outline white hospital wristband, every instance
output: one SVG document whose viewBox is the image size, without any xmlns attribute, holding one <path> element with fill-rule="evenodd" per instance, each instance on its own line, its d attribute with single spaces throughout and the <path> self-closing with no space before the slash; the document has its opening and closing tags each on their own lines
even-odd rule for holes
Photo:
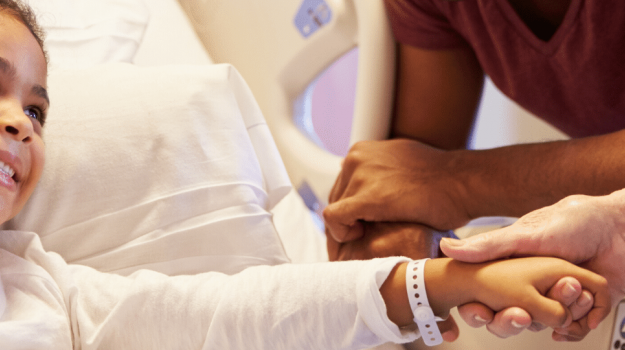
<svg viewBox="0 0 625 350">
<path fill-rule="evenodd" d="M 429 346 L 439 345 L 443 342 L 442 336 L 436 322 L 444 319 L 435 316 L 429 304 L 426 292 L 424 278 L 424 270 L 426 259 L 414 260 L 409 263 L 406 270 L 406 286 L 408 297 L 413 314 L 414 320 L 418 327 L 425 344 Z"/>
</svg>

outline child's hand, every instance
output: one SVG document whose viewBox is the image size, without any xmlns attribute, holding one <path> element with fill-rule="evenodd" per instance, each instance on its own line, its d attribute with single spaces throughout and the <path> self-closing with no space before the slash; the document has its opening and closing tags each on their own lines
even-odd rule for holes
<svg viewBox="0 0 625 350">
<path fill-rule="evenodd" d="M 610 312 L 610 294 L 605 278 L 560 259 L 533 257 L 498 261 L 480 264 L 469 264 L 447 259 L 429 260 L 426 269 L 426 286 L 430 302 L 435 310 L 443 313 L 451 307 L 469 302 L 481 302 L 496 311 L 509 307 L 516 306 L 528 311 L 534 321 L 553 328 L 576 327 L 587 327 L 594 329 Z M 594 304 L 587 316 L 573 322 L 570 312 L 565 306 L 545 296 L 551 287 L 560 279 L 567 276 L 575 277 L 583 287 L 594 295 Z M 446 290 L 440 289 L 442 285 Z"/>
<path fill-rule="evenodd" d="M 562 277 L 570 276 L 578 279 L 584 288 L 592 293 L 595 301 L 593 307 L 587 316 L 575 322 L 587 322 L 589 328 L 595 329 L 598 325 L 609 313 L 611 308 L 609 289 L 605 278 L 560 259 L 550 258 L 525 258 L 499 261 L 485 265 L 475 271 L 475 279 L 482 288 L 477 290 L 478 300 L 496 310 L 500 310 L 506 307 L 517 306 L 529 312 L 534 321 L 553 328 L 560 328 L 569 327 L 573 320 L 568 308 L 556 301 L 545 297 L 549 289 Z"/>
<path fill-rule="evenodd" d="M 550 290 L 547 295 L 550 299 L 557 300 L 567 307 L 571 314 L 573 321 L 568 327 L 558 328 L 554 328 L 552 334 L 552 339 L 559 341 L 582 341 L 591 330 L 588 324 L 588 319 L 587 315 L 594 305 L 594 299 L 593 294 L 586 290 L 583 290 L 582 284 L 572 277 L 565 277 L 556 283 Z M 538 331 L 546 328 L 545 326 L 538 323 L 533 322 L 529 329 L 534 331 Z M 568 298 L 563 294 L 566 290 L 573 295 L 580 295 L 576 298 Z M 566 283 L 567 286 L 555 287 Z"/>
</svg>

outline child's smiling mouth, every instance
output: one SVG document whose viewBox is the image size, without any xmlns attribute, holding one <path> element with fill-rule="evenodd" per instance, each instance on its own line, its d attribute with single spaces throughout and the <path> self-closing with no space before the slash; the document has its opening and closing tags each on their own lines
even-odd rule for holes
<svg viewBox="0 0 625 350">
<path fill-rule="evenodd" d="M 1 161 L 0 162 L 0 172 L 4 173 L 6 175 L 14 180 L 17 180 L 14 178 L 15 172 L 15 170 L 10 166 Z"/>
</svg>

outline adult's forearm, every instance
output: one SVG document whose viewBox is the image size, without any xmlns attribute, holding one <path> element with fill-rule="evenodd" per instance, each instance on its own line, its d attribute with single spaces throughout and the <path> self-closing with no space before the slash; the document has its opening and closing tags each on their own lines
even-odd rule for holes
<svg viewBox="0 0 625 350">
<path fill-rule="evenodd" d="M 479 103 L 484 82 L 484 74 L 474 53 L 469 47 L 465 47 L 447 50 L 427 50 L 400 44 L 398 51 L 396 96 L 395 100 L 393 120 L 391 127 L 391 138 L 403 138 L 416 139 L 428 145 L 442 149 L 460 149 L 466 147 Z"/>
<path fill-rule="evenodd" d="M 625 132 L 621 131 L 607 135 L 563 141 L 516 145 L 488 150 L 472 151 L 463 150 L 451 152 L 450 169 L 461 184 L 462 200 L 470 216 L 474 218 L 485 216 L 520 216 L 538 208 L 550 205 L 571 194 L 604 195 L 625 187 Z"/>
</svg>

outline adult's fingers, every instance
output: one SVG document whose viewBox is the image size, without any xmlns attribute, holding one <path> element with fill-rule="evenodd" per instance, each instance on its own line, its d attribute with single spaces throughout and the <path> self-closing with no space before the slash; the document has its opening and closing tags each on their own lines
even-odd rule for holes
<svg viewBox="0 0 625 350">
<path fill-rule="evenodd" d="M 364 235 L 363 226 L 359 220 L 363 219 L 362 213 L 368 211 L 368 205 L 362 202 L 357 198 L 349 197 L 330 204 L 324 209 L 323 214 L 324 219 L 327 230 L 334 239 L 338 242 L 346 242 L 358 239 Z M 377 221 L 384 221 L 382 220 L 374 220 Z"/>
<path fill-rule="evenodd" d="M 327 229 L 326 230 L 326 241 L 328 256 L 330 261 L 334 261 L 338 260 L 338 256 L 340 251 L 340 248 L 341 244 L 335 240 L 333 238 L 329 233 Z"/>
<path fill-rule="evenodd" d="M 572 316 L 569 310 L 559 302 L 541 295 L 537 292 L 536 300 L 532 302 L 533 306 L 532 311 L 532 317 L 533 321 L 545 326 L 552 328 L 557 328 L 566 327 L 570 325 L 572 321 Z"/>
<path fill-rule="evenodd" d="M 449 342 L 453 342 L 458 338 L 459 334 L 459 329 L 452 315 L 449 315 L 445 321 L 438 322 L 438 326 L 444 341 Z"/>
<path fill-rule="evenodd" d="M 537 322 L 532 322 L 530 326 L 526 328 L 528 329 L 527 330 L 534 332 L 538 332 L 543 330 L 547 328 L 547 326 Z"/>
<path fill-rule="evenodd" d="M 329 195 L 329 204 L 338 201 L 344 194 L 346 188 L 349 183 L 351 178 L 353 174 L 354 167 L 353 166 L 353 162 L 347 162 L 347 165 L 344 158 L 341 162 L 341 170 L 338 175 L 334 183 Z"/>
<path fill-rule="evenodd" d="M 524 310 L 517 307 L 510 307 L 495 314 L 493 320 L 486 327 L 491 333 L 501 338 L 505 338 L 516 335 L 520 333 L 532 325 L 532 317 Z"/>
<path fill-rule="evenodd" d="M 574 322 L 566 328 L 555 328 L 552 334 L 552 339 L 559 341 L 579 341 L 583 339 L 589 333 L 590 329 L 587 322 L 587 318 L 583 318 Z"/>
<path fill-rule="evenodd" d="M 584 288 L 593 295 L 594 302 L 591 309 L 586 316 L 578 320 L 579 327 L 572 324 L 573 318 L 572 312 L 568 308 L 564 308 L 567 317 L 566 322 L 559 322 L 557 318 L 564 318 L 559 309 L 563 306 L 558 302 L 547 297 L 538 306 L 536 313 L 533 314 L 535 320 L 545 320 L 544 324 L 553 328 L 569 329 L 568 335 L 573 336 L 582 337 L 586 335 L 591 329 L 595 329 L 603 319 L 605 319 L 611 310 L 611 305 L 610 292 L 606 279 L 587 270 L 579 270 L 576 272 L 571 272 Z"/>
<path fill-rule="evenodd" d="M 516 307 L 507 308 L 495 314 L 491 309 L 484 305 L 479 303 L 469 303 L 458 307 L 458 312 L 465 322 L 470 326 L 476 328 L 486 325 L 487 329 L 493 334 L 501 338 L 505 338 L 516 335 L 520 333 L 532 325 L 532 320 L 530 315 L 523 309 Z"/>
<path fill-rule="evenodd" d="M 588 292 L 592 294 L 593 298 L 593 302 L 591 310 L 587 314 L 587 316 L 580 319 L 580 321 L 587 319 L 587 326 L 590 330 L 597 328 L 601 321 L 602 321 L 607 317 L 611 310 L 611 298 L 610 291 L 607 280 L 603 277 L 585 270 L 585 273 L 576 277 Z"/>
<path fill-rule="evenodd" d="M 582 287 L 579 281 L 572 277 L 563 277 L 552 286 L 546 295 L 550 299 L 560 302 L 564 306 L 569 308 L 567 315 L 572 315 L 569 317 L 567 316 L 566 323 L 560 326 L 564 327 L 568 327 L 575 318 L 570 310 L 570 306 L 575 304 L 576 301 L 582 293 Z M 531 325 L 526 328 L 530 331 L 536 332 L 544 330 L 547 326 L 537 322 L 532 322 Z M 591 309 L 587 308 L 582 316 L 586 314 Z"/>
<path fill-rule="evenodd" d="M 493 321 L 494 316 L 494 312 L 488 307 L 480 303 L 468 303 L 457 307 L 459 314 L 466 324 L 474 328 L 478 328 L 484 326 L 488 324 Z"/>
<path fill-rule="evenodd" d="M 330 234 L 336 241 L 341 242 L 353 240 L 362 236 L 362 228 L 357 225 L 359 219 L 358 214 L 359 207 L 352 205 L 353 199 L 352 195 L 345 193 L 353 175 L 353 162 L 346 163 L 344 159 L 341 164 L 342 168 L 330 192 L 328 199 L 329 203 L 324 210 L 323 213 L 326 229 L 326 234 Z"/>
<path fill-rule="evenodd" d="M 553 329 L 552 338 L 557 341 L 579 341 L 585 338 L 585 337 L 591 330 L 588 324 L 588 318 L 585 317 L 592 308 L 594 300 L 592 293 L 586 290 L 584 290 L 575 302 L 568 306 L 574 320 L 568 327 Z"/>
<path fill-rule="evenodd" d="M 568 308 L 571 314 L 573 322 L 567 326 L 554 329 L 552 336 L 553 340 L 564 341 L 578 341 L 583 339 L 591 330 L 588 326 L 586 316 L 593 306 L 594 298 L 591 292 L 582 289 L 581 284 L 575 278 L 569 277 L 564 277 L 557 282 L 550 290 L 547 294 L 547 297 L 559 301 Z"/>
<path fill-rule="evenodd" d="M 450 234 L 435 231 L 425 226 L 411 223 L 385 222 L 363 222 L 364 236 L 358 240 L 342 243 L 336 242 L 331 235 L 328 236 L 329 244 L 329 249 L 338 249 L 336 260 L 362 260 L 380 257 L 395 256 L 405 256 L 413 259 L 434 258 L 438 256 L 438 237 Z"/>
<path fill-rule="evenodd" d="M 592 294 L 588 290 L 584 290 L 578 298 L 573 304 L 569 305 L 569 308 L 572 314 L 574 320 L 578 320 L 587 315 L 587 314 L 592 308 L 594 302 L 594 298 Z"/>
<path fill-rule="evenodd" d="M 564 305 L 568 306 L 574 303 L 582 293 L 582 287 L 580 283 L 575 278 L 571 277 L 562 277 L 547 293 L 547 297 L 558 301 Z"/>
</svg>

